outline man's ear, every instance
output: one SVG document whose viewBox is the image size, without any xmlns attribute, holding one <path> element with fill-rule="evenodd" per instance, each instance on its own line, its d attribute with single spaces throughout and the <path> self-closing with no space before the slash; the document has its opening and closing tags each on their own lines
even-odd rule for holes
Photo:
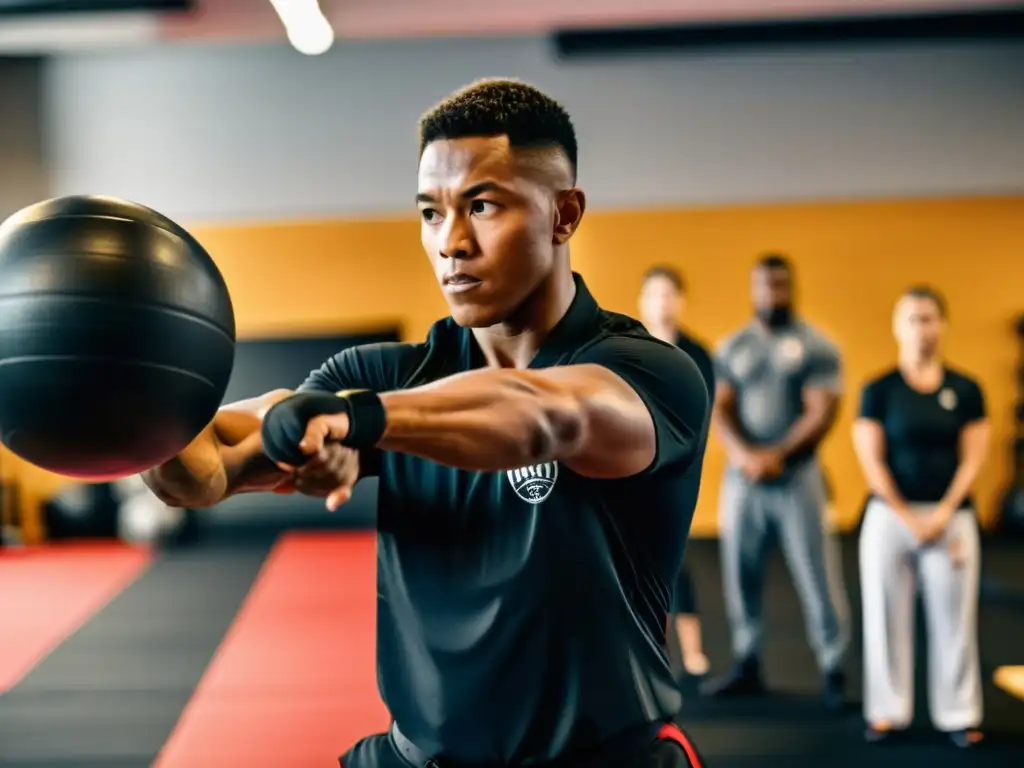
<svg viewBox="0 0 1024 768">
<path fill-rule="evenodd" d="M 559 193 L 556 205 L 556 217 L 553 235 L 553 244 L 562 245 L 569 241 L 578 227 L 583 217 L 586 207 L 586 198 L 584 192 L 578 188 L 573 188 Z"/>
</svg>

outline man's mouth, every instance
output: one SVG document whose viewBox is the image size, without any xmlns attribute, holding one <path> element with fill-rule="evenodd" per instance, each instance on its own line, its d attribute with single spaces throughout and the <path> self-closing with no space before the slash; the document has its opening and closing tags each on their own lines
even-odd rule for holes
<svg viewBox="0 0 1024 768">
<path fill-rule="evenodd" d="M 461 293 L 472 289 L 480 285 L 483 282 L 477 278 L 462 272 L 457 272 L 444 276 L 443 283 L 445 290 L 450 293 Z"/>
</svg>

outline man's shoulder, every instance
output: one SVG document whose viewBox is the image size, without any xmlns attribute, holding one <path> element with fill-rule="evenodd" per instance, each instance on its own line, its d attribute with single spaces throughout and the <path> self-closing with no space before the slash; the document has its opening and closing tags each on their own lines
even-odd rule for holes
<svg viewBox="0 0 1024 768">
<path fill-rule="evenodd" d="M 363 376 L 372 380 L 375 390 L 398 389 L 416 385 L 434 377 L 430 372 L 431 361 L 446 360 L 458 351 L 461 338 L 459 328 L 451 317 L 446 317 L 433 324 L 425 340 L 416 342 L 383 342 L 356 346 L 342 352 L 340 356 L 347 356 L 345 363 L 353 367 Z"/>
<path fill-rule="evenodd" d="M 380 342 L 355 346 L 342 351 L 336 357 L 341 365 L 349 366 L 361 372 L 371 372 L 379 377 L 392 382 L 389 386 L 397 386 L 406 373 L 411 374 L 427 354 L 428 346 L 425 342 Z"/>
<path fill-rule="evenodd" d="M 571 363 L 596 351 L 621 352 L 629 352 L 642 356 L 661 356 L 666 350 L 673 355 L 679 352 L 679 347 L 652 336 L 640 322 L 628 316 L 602 309 L 600 311 L 599 322 L 588 340 L 577 349 L 569 362 Z M 680 355 L 680 360 L 686 356 Z"/>
<path fill-rule="evenodd" d="M 727 359 L 738 351 L 749 345 L 758 341 L 760 337 L 756 329 L 752 324 L 749 323 L 727 335 L 718 341 L 714 348 L 714 352 L 715 356 L 723 360 Z"/>
<path fill-rule="evenodd" d="M 839 356 L 839 347 L 826 333 L 814 326 L 804 321 L 800 321 L 796 325 L 794 330 L 797 335 L 811 351 Z"/>
<path fill-rule="evenodd" d="M 695 359 L 675 345 L 655 338 L 636 320 L 615 313 L 603 312 L 602 327 L 599 333 L 595 333 L 588 342 L 580 346 L 567 362 L 569 364 L 594 363 L 607 367 L 629 383 L 643 397 L 655 396 L 664 401 L 684 400 L 695 403 L 707 398 L 707 385 Z"/>
<path fill-rule="evenodd" d="M 421 342 L 379 342 L 352 346 L 340 351 L 324 362 L 320 368 L 313 371 L 299 389 L 312 390 L 337 391 L 345 389 L 370 389 L 376 391 L 387 391 L 406 387 L 418 377 L 418 372 L 424 368 L 434 346 L 429 339 Z"/>
<path fill-rule="evenodd" d="M 599 308 L 593 335 L 594 340 L 600 340 L 608 337 L 621 336 L 655 340 L 640 321 L 627 315 L 602 308 Z"/>
</svg>

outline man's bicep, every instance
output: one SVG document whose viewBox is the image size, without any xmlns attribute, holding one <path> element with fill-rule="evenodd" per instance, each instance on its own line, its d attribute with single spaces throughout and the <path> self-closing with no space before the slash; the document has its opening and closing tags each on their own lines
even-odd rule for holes
<svg viewBox="0 0 1024 768">
<path fill-rule="evenodd" d="M 826 390 L 838 395 L 842 390 L 842 361 L 838 350 L 828 343 L 819 343 L 810 349 L 807 358 L 804 385 L 804 389 Z"/>
<path fill-rule="evenodd" d="M 840 393 L 835 387 L 827 386 L 805 387 L 802 394 L 802 399 L 805 413 L 812 413 L 820 419 L 823 425 L 830 424 L 835 418 L 838 413 L 840 405 Z"/>
<path fill-rule="evenodd" d="M 703 450 L 706 439 L 710 397 L 699 369 L 692 359 L 673 347 L 645 339 L 615 338 L 595 345 L 574 362 L 600 365 L 613 373 L 633 390 L 648 411 L 655 433 L 655 456 L 646 473 L 668 466 L 676 466 L 684 470 Z"/>
</svg>

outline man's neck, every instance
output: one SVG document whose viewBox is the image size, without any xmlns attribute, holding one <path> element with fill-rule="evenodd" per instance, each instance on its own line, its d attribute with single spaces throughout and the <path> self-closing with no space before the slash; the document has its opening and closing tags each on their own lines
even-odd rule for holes
<svg viewBox="0 0 1024 768">
<path fill-rule="evenodd" d="M 797 321 L 794 317 L 785 323 L 773 325 L 758 317 L 754 321 L 755 326 L 761 330 L 764 334 L 769 335 L 785 333 L 792 330 L 796 325 Z"/>
<path fill-rule="evenodd" d="M 576 294 L 576 285 L 570 269 L 559 269 L 540 285 L 513 314 L 505 323 L 486 328 L 474 328 L 472 332 L 486 360 L 489 367 L 527 368 L 552 330 L 567 312 Z"/>
</svg>

